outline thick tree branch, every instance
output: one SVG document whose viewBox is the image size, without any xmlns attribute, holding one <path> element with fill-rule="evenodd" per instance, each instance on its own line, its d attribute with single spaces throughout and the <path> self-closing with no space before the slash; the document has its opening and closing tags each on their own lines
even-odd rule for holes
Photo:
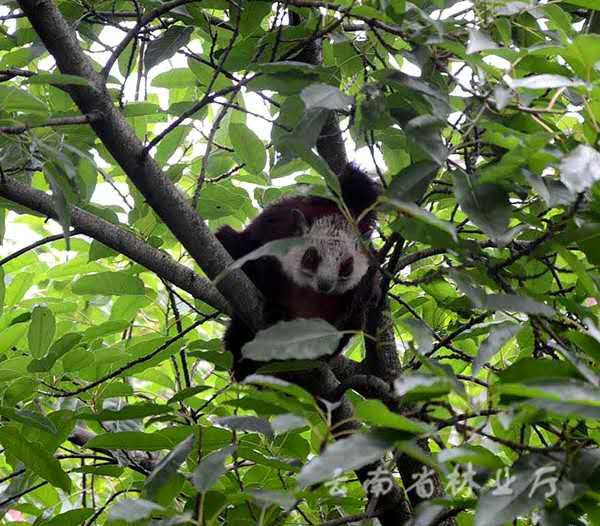
<svg viewBox="0 0 600 526">
<path fill-rule="evenodd" d="M 189 204 L 185 196 L 161 170 L 154 160 L 145 153 L 143 146 L 124 117 L 114 105 L 104 83 L 103 77 L 96 71 L 80 47 L 72 30 L 60 12 L 50 0 L 19 0 L 19 4 L 50 53 L 54 58 L 61 73 L 81 76 L 89 81 L 89 86 L 70 86 L 69 93 L 83 114 L 98 113 L 100 118 L 90 124 L 108 150 L 154 210 L 208 276 L 213 279 L 232 263 L 231 257 L 216 239 L 206 224 Z M 262 324 L 262 301 L 258 291 L 242 271 L 236 269 L 219 282 L 219 289 L 249 326 L 259 328 Z"/>
<path fill-rule="evenodd" d="M 122 228 L 77 207 L 71 207 L 71 222 L 77 231 L 99 241 L 136 262 L 200 300 L 224 312 L 229 312 L 230 308 L 227 302 L 209 281 L 199 276 L 189 268 L 173 260 L 169 254 L 147 244 L 130 232 Z M 58 216 L 51 196 L 28 186 L 11 178 L 6 178 L 6 182 L 0 182 L 0 196 L 56 220 Z"/>
</svg>

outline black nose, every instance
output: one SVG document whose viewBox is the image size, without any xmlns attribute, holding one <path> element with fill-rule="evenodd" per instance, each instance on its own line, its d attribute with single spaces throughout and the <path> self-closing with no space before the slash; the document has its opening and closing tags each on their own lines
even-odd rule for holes
<svg viewBox="0 0 600 526">
<path fill-rule="evenodd" d="M 331 281 L 319 280 L 318 279 L 317 286 L 319 291 L 325 293 L 331 292 L 332 288 L 333 288 L 333 284 Z"/>
</svg>

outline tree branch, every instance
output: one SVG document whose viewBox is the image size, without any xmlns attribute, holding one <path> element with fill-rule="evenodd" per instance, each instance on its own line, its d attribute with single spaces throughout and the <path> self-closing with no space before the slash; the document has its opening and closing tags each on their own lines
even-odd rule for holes
<svg viewBox="0 0 600 526">
<path fill-rule="evenodd" d="M 49 0 L 19 0 L 19 4 L 50 53 L 54 57 L 60 73 L 80 76 L 88 80 L 89 86 L 69 86 L 69 92 L 82 113 L 87 114 L 96 112 L 100 117 L 90 124 L 97 135 L 152 208 L 208 276 L 212 280 L 232 263 L 232 259 L 188 202 L 185 196 L 163 172 L 154 160 L 146 154 L 142 144 L 124 117 L 114 105 L 101 76 L 81 49 L 71 28 L 55 5 Z M 257 328 L 262 326 L 262 299 L 260 293 L 240 269 L 227 274 L 217 287 L 230 302 L 235 310 L 249 326 Z"/>
<path fill-rule="evenodd" d="M 71 223 L 77 231 L 99 241 L 136 262 L 200 300 L 224 312 L 230 313 L 230 308 L 227 302 L 209 281 L 199 276 L 191 269 L 175 261 L 165 252 L 150 246 L 130 232 L 122 228 L 77 207 L 71 207 Z M 18 181 L 7 177 L 5 182 L 0 181 L 0 196 L 46 216 L 57 219 L 58 215 L 55 209 L 52 197 L 44 192 L 32 188 Z M 3 259 L 2 264 L 7 263 Z"/>
<path fill-rule="evenodd" d="M 69 125 L 77 125 L 86 124 L 92 121 L 97 116 L 93 115 L 83 115 L 81 116 L 65 117 L 50 119 L 44 123 L 30 124 L 26 124 L 14 126 L 8 126 L 0 127 L 0 133 L 9 134 L 20 134 L 34 128 L 45 127 L 49 127 Z"/>
</svg>

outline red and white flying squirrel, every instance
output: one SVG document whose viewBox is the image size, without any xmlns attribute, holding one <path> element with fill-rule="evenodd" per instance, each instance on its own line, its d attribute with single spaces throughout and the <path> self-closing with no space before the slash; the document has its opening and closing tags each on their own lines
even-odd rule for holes
<svg viewBox="0 0 600 526">
<path fill-rule="evenodd" d="M 356 228 L 344 216 L 335 201 L 323 197 L 304 195 L 284 198 L 265 208 L 241 233 L 226 225 L 219 229 L 216 236 L 233 258 L 238 259 L 271 241 L 301 236 L 303 242 L 292 246 L 284 256 L 265 256 L 245 263 L 242 268 L 264 296 L 266 323 L 271 325 L 279 321 L 301 318 L 322 318 L 341 331 L 358 331 L 365 327 L 367 310 L 380 298 L 379 280 L 363 244 L 375 227 L 375 215 L 371 210 L 362 216 Z M 353 217 L 358 218 L 374 204 L 379 194 L 379 186 L 354 164 L 348 164 L 339 178 L 342 198 Z M 257 369 L 259 364 L 242 358 L 242 346 L 254 338 L 255 333 L 245 325 L 241 319 L 234 315 L 224 337 L 225 348 L 234 355 L 234 375 L 239 381 Z M 335 354 L 341 352 L 350 339 L 350 334 L 342 337 Z"/>
</svg>

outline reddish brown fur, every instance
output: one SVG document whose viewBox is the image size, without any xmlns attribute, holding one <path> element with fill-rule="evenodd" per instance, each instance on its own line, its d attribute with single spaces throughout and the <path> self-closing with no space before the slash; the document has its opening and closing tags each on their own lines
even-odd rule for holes
<svg viewBox="0 0 600 526">
<path fill-rule="evenodd" d="M 340 295 L 323 294 L 309 288 L 297 286 L 284 272 L 278 259 L 268 256 L 247 263 L 242 267 L 265 297 L 265 314 L 269 325 L 278 321 L 302 318 L 322 318 L 341 330 L 360 330 L 364 328 L 365 316 L 370 300 L 379 295 L 378 287 L 370 271 L 356 288 Z M 228 226 L 223 227 L 215 234 L 234 259 L 242 257 L 270 241 L 301 235 L 295 210 L 301 211 L 310 226 L 318 218 L 335 214 L 343 216 L 334 201 L 318 196 L 299 196 L 286 198 L 269 206 L 260 214 L 240 233 Z M 348 165 L 340 179 L 343 199 L 353 216 L 357 217 L 374 203 L 378 195 L 379 187 L 354 165 Z M 234 374 L 239 380 L 256 370 L 257 365 L 241 358 L 241 347 L 254 338 L 254 334 L 241 320 L 234 316 L 225 336 L 225 347 L 234 355 Z M 370 234 L 375 227 L 375 215 L 368 212 L 358 226 L 361 234 Z M 338 352 L 346 345 L 350 337 L 345 334 L 339 347 Z"/>
</svg>

